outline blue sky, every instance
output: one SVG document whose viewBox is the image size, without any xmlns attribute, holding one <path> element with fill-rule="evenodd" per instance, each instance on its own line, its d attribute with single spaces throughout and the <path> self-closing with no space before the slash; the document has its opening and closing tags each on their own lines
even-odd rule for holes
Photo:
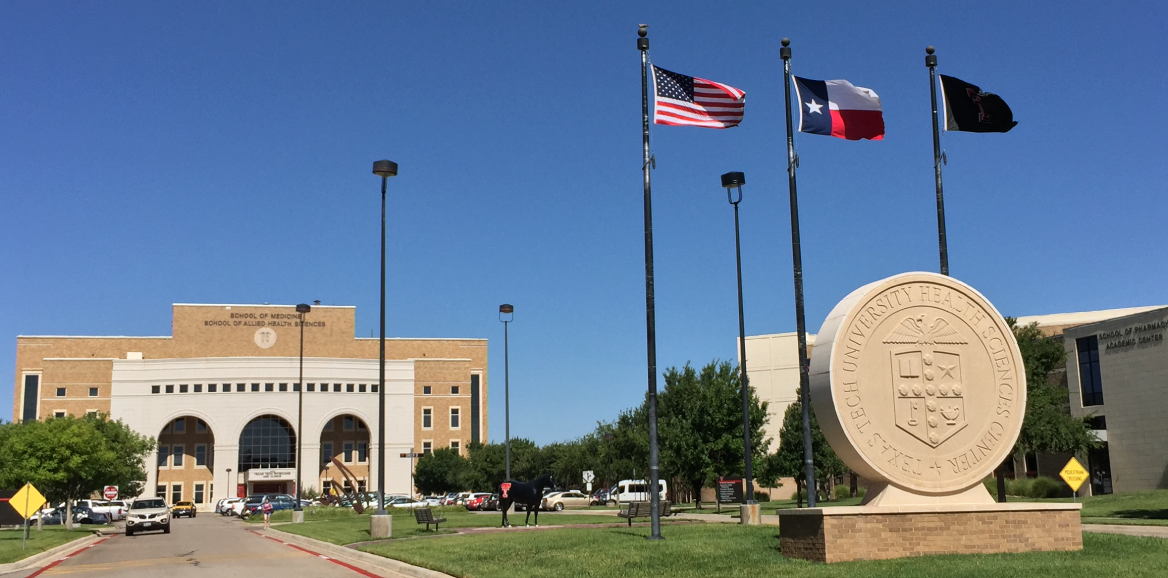
<svg viewBox="0 0 1168 578">
<path fill-rule="evenodd" d="M 1168 303 L 1165 150 L 1168 116 L 1163 3 L 838 3 L 596 2 L 346 3 L 7 2 L 0 4 L 0 226 L 0 376 L 13 376 L 17 334 L 169 335 L 172 302 L 355 304 L 360 336 L 378 327 L 379 179 L 370 173 L 372 161 L 388 157 L 401 165 L 389 193 L 389 336 L 490 338 L 491 439 L 503 439 L 503 346 L 498 304 L 515 304 L 511 341 L 512 434 L 544 443 L 576 437 L 638 402 L 646 389 L 638 23 L 649 22 L 652 62 L 671 70 L 731 84 L 748 92 L 745 120 L 730 131 L 659 126 L 652 128 L 658 367 L 736 358 L 733 222 L 718 176 L 734 169 L 747 174 L 741 211 L 747 334 L 794 330 L 780 38 L 792 37 L 794 73 L 816 79 L 844 78 L 881 96 L 888 136 L 881 143 L 796 135 L 808 328 L 814 332 L 832 306 L 855 287 L 902 271 L 938 269 L 926 45 L 936 44 L 940 70 L 1004 96 L 1020 124 L 1009 134 L 950 133 L 943 138 L 951 274 L 975 286 L 1009 316 Z M 12 381 L 3 378 L 0 416 L 11 417 Z"/>
</svg>

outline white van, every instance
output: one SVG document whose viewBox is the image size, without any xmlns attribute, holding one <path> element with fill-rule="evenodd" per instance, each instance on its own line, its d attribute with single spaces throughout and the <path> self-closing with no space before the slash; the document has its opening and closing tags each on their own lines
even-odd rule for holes
<svg viewBox="0 0 1168 578">
<path fill-rule="evenodd" d="M 610 490 L 608 500 L 613 503 L 619 504 L 633 502 L 645 502 L 650 501 L 650 497 L 647 491 L 649 484 L 646 480 L 622 480 Z M 659 495 L 661 500 L 667 500 L 667 482 L 663 479 L 659 479 Z"/>
</svg>

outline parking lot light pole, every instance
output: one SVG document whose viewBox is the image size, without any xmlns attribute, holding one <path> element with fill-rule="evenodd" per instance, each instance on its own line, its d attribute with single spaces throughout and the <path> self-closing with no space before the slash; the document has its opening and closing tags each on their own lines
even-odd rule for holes
<svg viewBox="0 0 1168 578">
<path fill-rule="evenodd" d="M 511 459 L 509 429 L 509 349 L 508 328 L 509 322 L 513 321 L 513 306 L 510 304 L 502 304 L 499 308 L 499 320 L 504 323 L 505 331 L 505 480 L 511 480 Z"/>
<path fill-rule="evenodd" d="M 381 195 L 381 210 L 380 315 L 379 367 L 378 410 L 379 419 L 378 426 L 378 507 L 371 519 L 370 536 L 375 539 L 389 537 L 391 530 L 390 522 L 384 503 L 385 489 L 385 430 L 386 426 L 385 411 L 385 274 L 385 241 L 386 223 L 385 219 L 387 179 L 398 174 L 398 164 L 388 160 L 380 160 L 373 163 L 373 173 L 382 178 Z"/>
<path fill-rule="evenodd" d="M 747 504 L 755 503 L 752 478 L 752 451 L 750 433 L 749 404 L 749 392 L 745 340 L 740 235 L 738 206 L 742 199 L 742 187 L 745 183 L 744 172 L 729 172 L 721 176 L 721 184 L 726 190 L 728 202 L 733 205 L 734 211 L 737 278 L 739 341 L 739 369 L 742 391 L 741 398 L 742 404 L 744 452 L 744 480 Z M 732 189 L 736 190 L 736 197 Z"/>
<path fill-rule="evenodd" d="M 299 315 L 300 335 L 299 360 L 299 380 L 297 384 L 298 396 L 297 450 L 296 459 L 297 468 L 296 475 L 296 500 L 294 507 L 293 523 L 304 523 L 304 517 L 302 511 L 301 500 L 303 496 L 302 479 L 303 445 L 303 405 L 304 383 L 303 375 L 304 351 L 304 329 L 305 315 L 311 311 L 311 306 L 302 302 L 296 306 L 296 310 Z"/>
</svg>

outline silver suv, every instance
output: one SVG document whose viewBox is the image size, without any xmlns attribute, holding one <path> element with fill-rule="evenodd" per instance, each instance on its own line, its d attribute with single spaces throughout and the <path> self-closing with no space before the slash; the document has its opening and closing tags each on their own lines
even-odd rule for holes
<svg viewBox="0 0 1168 578">
<path fill-rule="evenodd" d="M 137 499 L 131 507 L 128 513 L 125 532 L 126 536 L 131 536 L 139 531 L 160 530 L 168 534 L 170 533 L 170 511 L 164 500 L 159 498 Z"/>
</svg>

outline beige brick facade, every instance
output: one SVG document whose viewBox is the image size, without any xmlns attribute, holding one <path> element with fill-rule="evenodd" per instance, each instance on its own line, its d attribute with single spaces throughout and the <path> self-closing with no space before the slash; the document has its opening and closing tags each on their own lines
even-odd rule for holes
<svg viewBox="0 0 1168 578">
<path fill-rule="evenodd" d="M 251 411 L 238 406 L 275 407 L 296 399 L 295 366 L 301 353 L 299 316 L 292 305 L 173 305 L 172 337 L 18 336 L 13 420 L 43 419 L 59 415 L 142 411 L 140 402 L 121 402 L 129 392 L 167 414 L 182 414 L 184 406 L 209 408 L 187 413 L 190 428 L 203 416 L 221 430 L 238 427 L 213 408 L 230 406 L 236 413 Z M 376 420 L 376 373 L 369 373 L 379 356 L 379 338 L 355 338 L 355 308 L 316 305 L 304 318 L 303 341 L 306 386 L 330 384 L 328 392 L 304 390 L 305 404 L 335 423 L 333 431 L 322 431 L 321 422 L 304 422 L 304 467 L 317 465 L 327 444 L 359 480 L 373 487 L 370 471 L 375 461 L 367 454 L 364 463 L 356 458 L 361 443 L 366 454 L 374 453 Z M 468 443 L 487 440 L 487 341 L 483 339 L 421 339 L 387 338 L 385 356 L 387 363 L 386 390 L 390 392 L 390 363 L 398 381 L 412 379 L 413 408 L 396 406 L 393 419 L 412 413 L 412 440 L 396 432 L 394 441 L 387 438 L 386 466 L 406 467 L 398 456 L 403 438 L 416 451 L 448 447 L 455 442 L 464 456 Z M 161 423 L 138 433 L 158 438 L 160 446 L 183 446 L 183 467 L 164 466 L 151 473 L 150 485 L 163 486 L 169 500 L 174 485 L 181 484 L 182 499 L 192 499 L 198 483 L 209 502 L 214 479 L 220 480 L 219 497 L 236 494 L 233 487 L 241 473 L 233 464 L 194 467 L 197 435 L 208 436 L 208 460 L 212 460 L 216 444 L 234 460 L 239 439 L 223 439 L 224 431 L 167 433 Z M 139 365 L 164 368 L 145 371 L 154 382 L 120 384 L 115 375 L 133 375 Z M 202 371 L 228 377 L 199 379 L 165 375 L 168 360 L 196 376 Z M 344 431 L 342 415 L 365 416 L 361 431 Z M 272 411 L 295 428 L 295 411 Z M 280 378 L 262 377 L 263 367 L 274 367 L 281 366 Z M 423 407 L 432 411 L 429 427 L 422 426 Z M 346 442 L 352 443 L 351 460 L 344 460 Z M 321 466 L 319 483 L 329 479 Z M 325 378 L 330 368 L 342 373 Z M 353 360 L 360 360 L 362 369 L 354 369 Z M 457 410 L 456 422 L 452 424 L 451 409 Z"/>
</svg>

